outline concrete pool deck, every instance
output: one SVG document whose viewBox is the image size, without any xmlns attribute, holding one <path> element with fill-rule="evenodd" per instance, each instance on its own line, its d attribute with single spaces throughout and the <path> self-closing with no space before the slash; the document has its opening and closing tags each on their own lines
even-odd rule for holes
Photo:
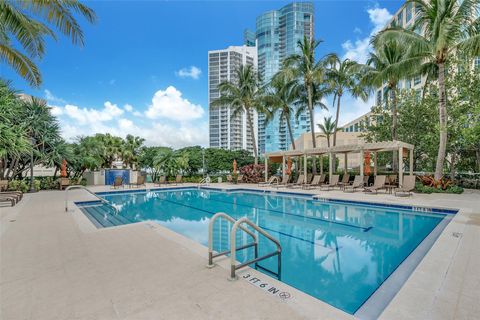
<svg viewBox="0 0 480 320">
<path fill-rule="evenodd" d="M 65 192 L 47 191 L 28 195 L 15 207 L 0 207 L 0 306 L 0 319 L 246 319 L 354 319 L 354 317 L 252 270 L 245 271 L 274 285 L 282 292 L 293 293 L 293 299 L 283 299 L 242 279 L 233 282 L 227 281 L 228 271 L 221 266 L 207 270 L 206 248 L 154 223 L 146 222 L 97 230 L 80 211 L 73 206 L 67 214 L 64 209 Z M 326 198 L 332 198 L 460 209 L 411 276 L 380 317 L 384 319 L 477 319 L 480 315 L 478 299 L 480 295 L 480 191 L 467 190 L 463 195 L 415 194 L 410 198 L 396 198 L 391 195 L 368 195 L 358 192 L 353 194 L 336 191 L 320 192 Z M 92 200 L 92 196 L 81 190 L 70 191 L 69 199 L 77 201 Z M 211 184 L 212 187 L 231 188 L 257 188 L 252 185 Z M 287 189 L 292 192 L 319 194 L 318 190 Z M 92 192 L 110 191 L 110 187 L 91 187 Z"/>
</svg>

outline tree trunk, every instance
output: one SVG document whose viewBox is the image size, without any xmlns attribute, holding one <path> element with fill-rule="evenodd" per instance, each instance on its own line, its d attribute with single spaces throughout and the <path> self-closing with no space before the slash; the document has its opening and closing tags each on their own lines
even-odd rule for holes
<svg viewBox="0 0 480 320">
<path fill-rule="evenodd" d="M 392 111 L 392 140 L 397 140 L 397 105 L 396 88 L 396 84 L 392 84 L 391 88 L 392 92 L 392 108 L 391 113 Z M 393 151 L 392 164 L 392 168 L 393 172 L 397 172 L 398 168 L 398 153 L 397 151 Z"/>
<path fill-rule="evenodd" d="M 287 128 L 289 132 L 290 140 L 291 138 L 292 146 L 293 150 L 297 149 L 296 148 L 294 139 L 292 130 L 290 120 L 289 118 L 285 117 L 286 119 L 287 124 Z"/>
<path fill-rule="evenodd" d="M 437 180 L 442 177 L 443 173 L 444 162 L 446 154 L 447 136 L 447 115 L 446 102 L 445 79 L 445 67 L 444 63 L 438 63 L 439 73 L 438 81 L 439 87 L 439 102 L 438 106 L 439 110 L 439 118 L 440 130 L 438 155 L 437 156 L 435 172 L 435 179 Z"/>
<path fill-rule="evenodd" d="M 455 166 L 456 156 L 455 152 L 452 152 L 450 166 L 450 179 L 453 181 L 455 181 L 455 174 L 456 174 L 455 170 Z"/>
<path fill-rule="evenodd" d="M 310 121 L 311 132 L 312 140 L 312 144 L 313 148 L 316 148 L 316 139 L 314 129 L 314 121 L 313 106 L 312 87 L 306 83 L 307 87 L 308 105 Z M 315 157 L 313 157 L 312 166 L 312 173 L 315 175 L 317 171 L 316 168 L 316 161 Z"/>
<path fill-rule="evenodd" d="M 333 137 L 333 147 L 337 146 L 336 145 L 336 139 L 338 123 L 339 119 L 340 103 L 341 98 L 342 94 L 340 93 L 339 92 L 337 99 L 337 103 L 336 118 L 334 130 Z"/>
<path fill-rule="evenodd" d="M 251 133 L 253 149 L 254 153 L 254 164 L 257 165 L 258 163 L 258 153 L 256 144 L 255 135 L 253 124 L 249 110 L 250 109 L 245 108 L 249 127 Z"/>
<path fill-rule="evenodd" d="M 480 173 L 480 149 L 478 149 L 474 152 L 476 153 L 477 169 L 477 170 L 479 171 L 476 171 Z"/>
</svg>

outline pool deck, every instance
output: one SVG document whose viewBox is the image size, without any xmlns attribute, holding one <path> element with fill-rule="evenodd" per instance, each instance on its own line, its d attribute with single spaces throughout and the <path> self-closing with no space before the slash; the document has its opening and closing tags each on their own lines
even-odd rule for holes
<svg viewBox="0 0 480 320">
<path fill-rule="evenodd" d="M 64 210 L 65 191 L 45 191 L 26 195 L 16 207 L 0 207 L 0 319 L 186 319 L 354 319 L 354 317 L 251 269 L 241 272 L 239 281 L 228 281 L 227 261 L 223 260 L 214 269 L 206 269 L 206 248 L 153 222 L 145 222 L 97 230 L 84 215 L 71 203 L 69 213 Z M 462 195 L 416 194 L 409 198 L 396 198 L 391 195 L 366 195 L 362 193 L 345 193 L 338 191 L 321 192 L 321 196 L 326 198 L 452 208 L 460 209 L 406 283 L 381 315 L 380 319 L 478 319 L 480 315 L 480 201 L 480 191 L 467 190 Z M 82 190 L 70 191 L 70 200 L 80 201 L 95 199 Z M 252 185 L 211 184 L 211 187 L 230 188 L 257 188 Z M 260 288 L 257 282 L 265 283 L 279 291 L 270 291 Z M 318 190 L 287 190 L 291 192 L 319 194 Z M 92 192 L 109 191 L 110 187 L 91 187 Z M 292 297 L 284 299 L 277 293 L 287 293 Z M 257 276 L 259 281 L 248 281 Z"/>
</svg>

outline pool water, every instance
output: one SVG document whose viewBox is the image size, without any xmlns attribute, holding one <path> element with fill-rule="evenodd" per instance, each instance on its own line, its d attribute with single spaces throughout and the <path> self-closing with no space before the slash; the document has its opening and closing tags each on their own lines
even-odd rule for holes
<svg viewBox="0 0 480 320">
<path fill-rule="evenodd" d="M 404 209 L 360 204 L 313 200 L 311 197 L 241 191 L 229 192 L 191 188 L 174 190 L 130 193 L 122 192 L 101 195 L 119 209 L 116 215 L 107 205 L 91 202 L 78 204 L 90 220 L 100 228 L 142 221 L 151 220 L 202 244 L 207 245 L 209 220 L 216 212 L 224 212 L 235 218 L 247 217 L 279 240 L 282 246 L 282 264 L 281 281 L 353 315 L 399 265 L 440 222 L 446 216 L 442 214 L 422 213 Z M 228 249 L 230 224 L 220 219 L 214 225 L 214 249 L 218 251 Z M 274 245 L 266 239 L 259 238 L 259 256 L 275 250 Z M 259 263 L 262 267 L 277 271 L 277 258 L 273 257 Z M 240 262 L 252 257 L 253 252 L 251 248 L 236 254 Z M 246 244 L 249 240 L 243 232 L 237 232 L 237 242 Z"/>
</svg>

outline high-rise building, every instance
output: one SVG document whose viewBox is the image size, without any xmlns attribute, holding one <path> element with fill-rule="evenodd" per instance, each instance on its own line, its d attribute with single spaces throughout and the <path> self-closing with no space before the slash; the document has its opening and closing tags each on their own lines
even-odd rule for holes
<svg viewBox="0 0 480 320">
<path fill-rule="evenodd" d="M 248 127 L 245 113 L 232 117 L 232 111 L 230 106 L 226 106 L 211 108 L 211 102 L 220 96 L 218 88 L 219 83 L 226 81 L 234 82 L 237 81 L 236 72 L 240 65 L 251 65 L 257 69 L 257 50 L 255 46 L 231 46 L 226 49 L 209 51 L 208 54 L 208 78 L 209 82 L 208 86 L 209 94 L 209 135 L 210 147 L 234 150 L 244 149 L 253 152 L 253 146 L 249 127 Z M 257 113 L 252 111 L 251 115 L 254 123 L 254 131 L 256 137 L 258 133 L 258 118 Z"/>
<path fill-rule="evenodd" d="M 313 3 L 309 2 L 295 2 L 285 6 L 278 10 L 269 11 L 257 17 L 256 22 L 256 37 L 258 52 L 258 70 L 260 78 L 264 82 L 269 81 L 275 73 L 279 71 L 283 60 L 291 54 L 300 52 L 296 43 L 306 36 L 308 40 L 314 38 L 314 16 Z M 259 149 L 260 153 L 270 152 L 278 150 L 287 150 L 291 143 L 287 128 L 285 121 L 280 121 L 278 114 L 269 123 L 265 125 L 264 118 L 261 114 L 259 117 Z M 294 139 L 310 129 L 308 119 L 307 113 L 300 115 L 298 121 L 293 115 L 291 120 Z"/>
</svg>

